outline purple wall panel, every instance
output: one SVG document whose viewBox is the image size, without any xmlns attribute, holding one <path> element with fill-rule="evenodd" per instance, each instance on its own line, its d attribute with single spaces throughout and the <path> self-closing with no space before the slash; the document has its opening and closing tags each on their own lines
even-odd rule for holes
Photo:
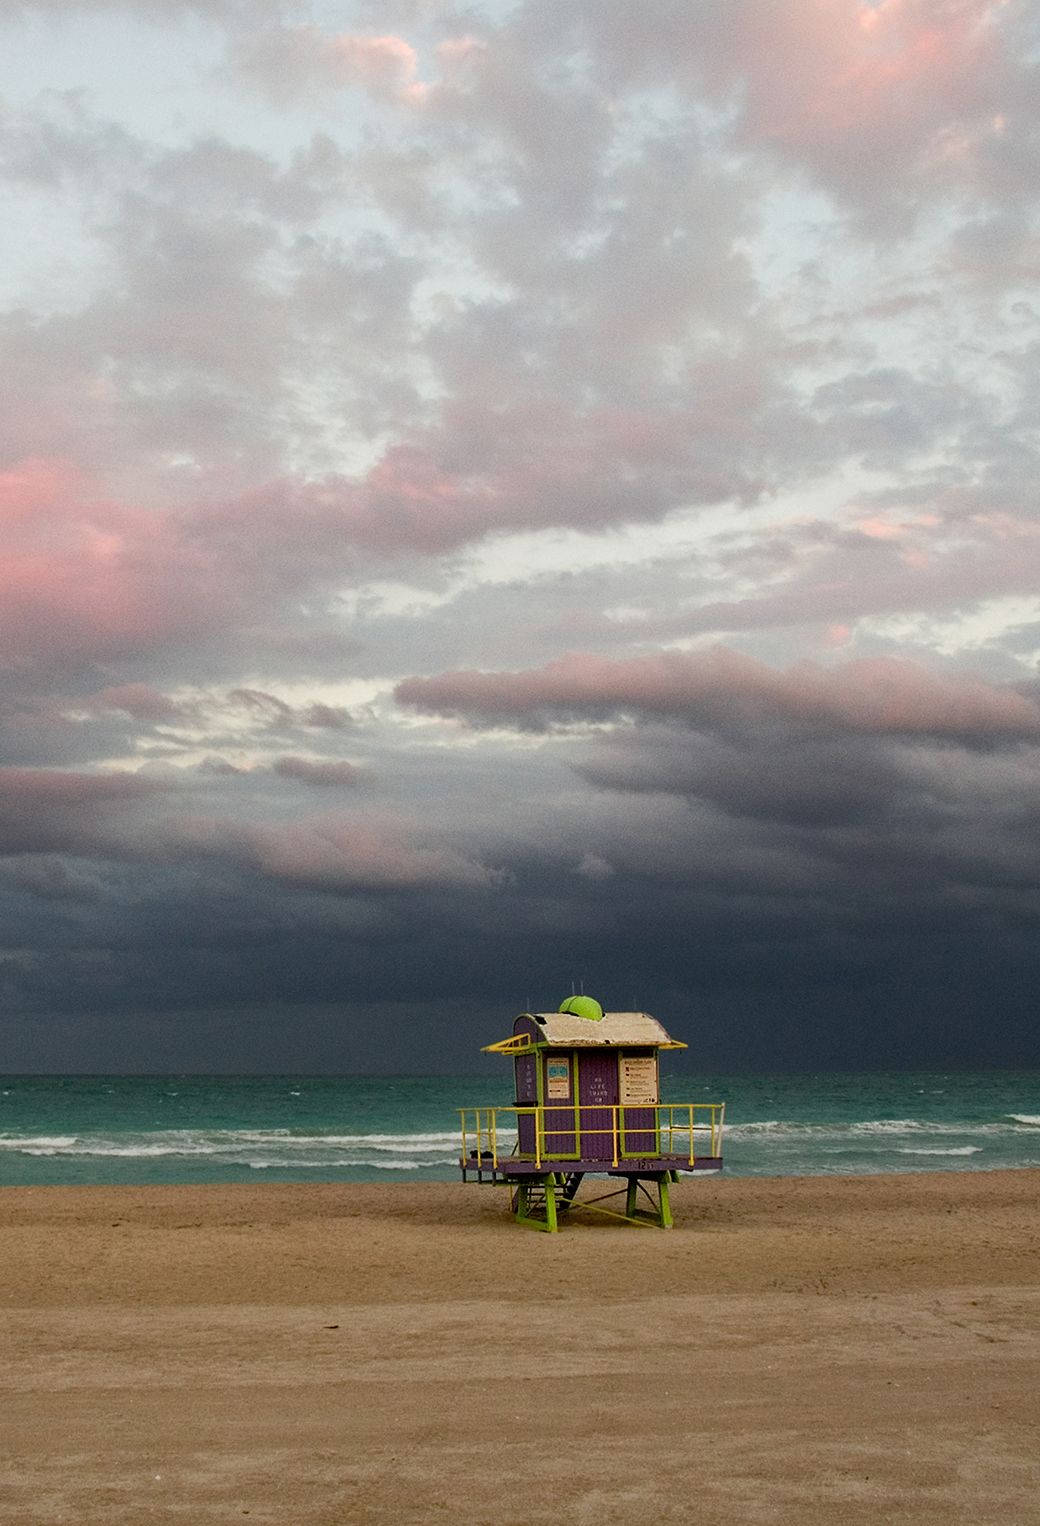
<svg viewBox="0 0 1040 1526">
<path fill-rule="evenodd" d="M 537 1101 L 536 1062 L 535 1054 L 523 1054 L 514 1059 L 516 1100 L 518 1106 L 534 1105 Z M 518 1116 L 517 1124 L 520 1153 L 533 1154 L 535 1147 L 535 1120 L 533 1116 Z"/>
<path fill-rule="evenodd" d="M 623 1108 L 620 1121 L 624 1150 L 627 1155 L 651 1156 L 656 1154 L 659 1148 L 656 1127 L 656 1115 L 652 1108 L 629 1107 Z"/>
</svg>

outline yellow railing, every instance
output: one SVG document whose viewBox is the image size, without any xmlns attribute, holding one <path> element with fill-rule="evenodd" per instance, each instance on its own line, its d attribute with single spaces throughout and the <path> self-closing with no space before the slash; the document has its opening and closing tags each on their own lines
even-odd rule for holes
<svg viewBox="0 0 1040 1526">
<path fill-rule="evenodd" d="M 666 1157 L 684 1159 L 692 1168 L 699 1159 L 721 1157 L 725 1104 L 664 1103 L 653 1105 L 574 1105 L 561 1103 L 550 1106 L 508 1106 L 460 1109 L 462 1165 L 480 1162 L 497 1168 L 500 1160 L 517 1159 L 536 1163 L 586 1159 L 607 1160 L 616 1168 L 628 1159 Z M 594 1137 L 610 1136 L 610 1156 L 585 1154 L 581 1145 Z M 651 1148 L 631 1148 L 632 1138 L 643 1140 L 652 1135 Z M 508 1114 L 516 1126 L 500 1130 L 499 1117 Z M 500 1154 L 500 1131 L 508 1143 L 508 1153 Z M 582 1115 L 597 1114 L 596 1124 L 583 1121 Z M 600 1121 L 609 1112 L 610 1126 L 605 1128 Z M 533 1127 L 525 1127 L 521 1120 L 533 1119 Z M 558 1143 L 567 1140 L 568 1149 Z M 521 1148 L 522 1142 L 534 1148 Z"/>
</svg>

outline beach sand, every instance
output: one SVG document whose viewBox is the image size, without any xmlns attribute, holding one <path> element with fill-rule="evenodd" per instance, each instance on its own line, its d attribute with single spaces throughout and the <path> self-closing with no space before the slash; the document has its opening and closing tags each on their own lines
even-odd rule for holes
<svg viewBox="0 0 1040 1526">
<path fill-rule="evenodd" d="M 456 1184 L 4 1189 L 0 1194 L 0 1521 L 21 1523 L 274 1522 L 287 1526 L 350 1522 L 743 1523 L 1040 1522 L 1040 1171 L 849 1178 L 709 1179 L 674 1189 L 675 1230 L 626 1226 L 586 1214 L 552 1237 L 515 1226 L 501 1190 Z"/>
</svg>

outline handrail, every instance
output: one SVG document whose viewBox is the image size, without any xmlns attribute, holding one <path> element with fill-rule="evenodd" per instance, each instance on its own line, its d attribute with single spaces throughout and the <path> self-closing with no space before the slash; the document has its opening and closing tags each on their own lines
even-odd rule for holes
<svg viewBox="0 0 1040 1526">
<path fill-rule="evenodd" d="M 499 1115 L 510 1115 L 515 1119 L 517 1143 L 513 1145 L 511 1158 L 534 1162 L 536 1170 L 546 1161 L 582 1158 L 581 1140 L 610 1136 L 612 1167 L 618 1167 L 626 1159 L 685 1157 L 691 1169 L 698 1160 L 697 1135 L 707 1135 L 707 1157 L 717 1159 L 721 1156 L 725 1103 L 589 1104 L 562 1104 L 554 1105 L 508 1105 L 459 1109 L 462 1147 L 461 1164 L 489 1156 L 493 1169 L 499 1165 Z M 532 1119 L 532 1148 L 518 1149 L 522 1128 L 521 1119 Z M 632 1136 L 654 1136 L 651 1148 L 628 1149 L 625 1130 Z M 583 1115 L 610 1113 L 610 1127 L 596 1127 L 583 1121 Z M 552 1148 L 548 1141 L 555 1139 L 573 1140 L 574 1149 Z M 628 1121 L 628 1114 L 642 1114 L 638 1121 Z M 645 1114 L 653 1114 L 652 1121 L 647 1121 Z M 475 1139 L 475 1149 L 470 1149 L 471 1139 Z"/>
</svg>

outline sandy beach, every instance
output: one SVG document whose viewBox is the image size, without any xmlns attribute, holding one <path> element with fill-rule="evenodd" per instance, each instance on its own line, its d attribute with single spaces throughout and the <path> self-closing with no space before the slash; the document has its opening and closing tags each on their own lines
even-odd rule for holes
<svg viewBox="0 0 1040 1526">
<path fill-rule="evenodd" d="M 1040 1522 L 1040 1172 L 1020 1172 L 694 1181 L 675 1189 L 676 1228 L 670 1232 L 578 1217 L 556 1238 L 515 1227 L 499 1190 L 455 1185 L 5 1189 L 1 1194 L 0 1520 L 13 1523 L 268 1522 L 304 1526 L 352 1521 L 577 1522 Z"/>
</svg>

